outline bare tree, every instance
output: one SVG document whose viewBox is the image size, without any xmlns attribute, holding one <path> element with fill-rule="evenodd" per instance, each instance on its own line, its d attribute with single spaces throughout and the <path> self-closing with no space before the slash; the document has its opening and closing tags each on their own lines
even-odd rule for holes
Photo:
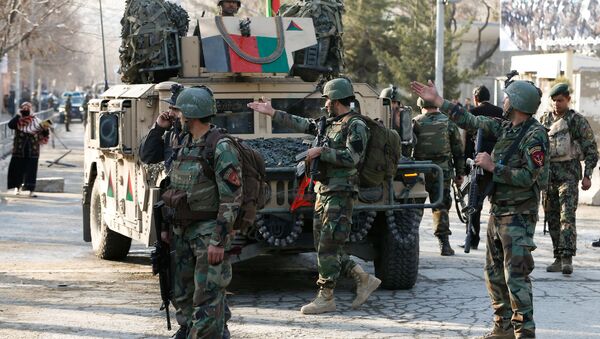
<svg viewBox="0 0 600 339">
<path fill-rule="evenodd" d="M 499 47 L 500 41 L 499 36 L 493 45 L 489 48 L 486 51 L 482 52 L 482 34 L 489 24 L 492 10 L 492 8 L 485 0 L 481 2 L 486 8 L 486 12 L 484 24 L 478 28 L 478 34 L 476 51 L 476 55 L 475 59 L 472 64 L 472 68 L 475 69 L 479 67 L 487 60 L 492 56 Z"/>
<path fill-rule="evenodd" d="M 7 0 L 0 9 L 0 56 L 8 52 L 17 47 L 20 43 L 28 41 L 50 17 L 59 13 L 61 8 L 67 8 L 70 4 L 72 0 Z"/>
</svg>

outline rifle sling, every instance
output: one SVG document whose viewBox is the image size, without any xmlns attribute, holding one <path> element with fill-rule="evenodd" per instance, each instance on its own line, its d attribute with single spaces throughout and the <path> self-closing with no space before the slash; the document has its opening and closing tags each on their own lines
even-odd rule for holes
<svg viewBox="0 0 600 339">
<path fill-rule="evenodd" d="M 529 128 L 533 123 L 533 117 L 530 117 L 530 119 L 524 123 L 522 129 L 517 137 L 511 145 L 507 152 L 503 158 L 501 163 L 506 165 L 512 154 L 516 152 L 519 145 Z M 487 196 L 491 194 L 495 187 L 494 183 L 493 178 L 488 183 L 484 189 L 479 202 L 478 201 L 478 206 L 483 206 L 483 201 Z"/>
</svg>

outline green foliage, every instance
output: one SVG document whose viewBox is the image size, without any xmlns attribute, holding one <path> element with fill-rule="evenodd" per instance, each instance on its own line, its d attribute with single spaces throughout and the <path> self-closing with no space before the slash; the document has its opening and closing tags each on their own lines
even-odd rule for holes
<svg viewBox="0 0 600 339">
<path fill-rule="evenodd" d="M 355 81 L 365 82 L 382 87 L 392 83 L 406 90 L 412 80 L 424 82 L 435 79 L 436 0 L 406 0 L 394 3 L 378 0 L 347 0 L 346 5 L 345 23 L 346 31 L 344 38 L 346 53 L 347 74 Z M 459 39 L 469 28 L 469 24 L 456 32 L 453 28 L 453 13 L 451 5 L 446 5 L 446 20 L 444 62 L 444 96 L 448 98 L 458 97 L 458 86 L 477 74 L 480 70 L 458 70 L 458 61 L 460 44 Z M 406 98 L 405 104 L 415 105 L 416 98 Z"/>
</svg>

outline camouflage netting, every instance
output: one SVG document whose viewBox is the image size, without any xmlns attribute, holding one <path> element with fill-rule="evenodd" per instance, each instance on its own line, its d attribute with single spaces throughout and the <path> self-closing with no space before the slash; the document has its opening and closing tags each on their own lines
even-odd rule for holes
<svg viewBox="0 0 600 339">
<path fill-rule="evenodd" d="M 303 138 L 271 138 L 269 139 L 259 138 L 257 139 L 244 140 L 244 143 L 260 152 L 264 158 L 266 167 L 294 167 L 298 164 L 295 160 L 296 155 L 305 151 L 311 146 L 303 143 Z"/>
<path fill-rule="evenodd" d="M 121 20 L 122 30 L 121 34 L 122 42 L 119 50 L 121 63 L 120 71 L 123 83 L 148 83 L 164 81 L 177 75 L 180 67 L 178 44 L 179 39 L 187 34 L 189 22 L 189 17 L 186 11 L 179 5 L 162 0 L 127 0 L 124 16 Z"/>
<path fill-rule="evenodd" d="M 310 81 L 315 81 L 321 73 L 327 78 L 337 77 L 343 70 L 344 66 L 344 52 L 342 40 L 343 28 L 342 19 L 342 15 L 344 11 L 344 5 L 342 0 L 298 0 L 291 5 L 284 4 L 280 7 L 279 15 L 286 17 L 311 17 L 314 23 L 317 40 L 317 45 L 305 49 L 295 53 L 295 67 L 292 74 L 300 76 L 305 80 Z"/>
</svg>

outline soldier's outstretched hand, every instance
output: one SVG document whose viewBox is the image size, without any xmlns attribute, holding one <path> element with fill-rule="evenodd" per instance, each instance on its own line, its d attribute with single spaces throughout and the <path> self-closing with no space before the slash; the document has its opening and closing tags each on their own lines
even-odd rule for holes
<svg viewBox="0 0 600 339">
<path fill-rule="evenodd" d="M 428 80 L 428 84 L 426 85 L 416 81 L 411 82 L 411 87 L 412 91 L 423 99 L 423 100 L 433 102 L 440 108 L 443 103 L 443 99 L 438 93 L 433 82 L 430 80 Z"/>
<path fill-rule="evenodd" d="M 271 105 L 271 101 L 268 99 L 262 98 L 257 101 L 252 102 L 247 104 L 247 108 L 248 107 L 259 113 L 268 115 L 272 117 L 274 115 L 275 111 Z"/>
</svg>

